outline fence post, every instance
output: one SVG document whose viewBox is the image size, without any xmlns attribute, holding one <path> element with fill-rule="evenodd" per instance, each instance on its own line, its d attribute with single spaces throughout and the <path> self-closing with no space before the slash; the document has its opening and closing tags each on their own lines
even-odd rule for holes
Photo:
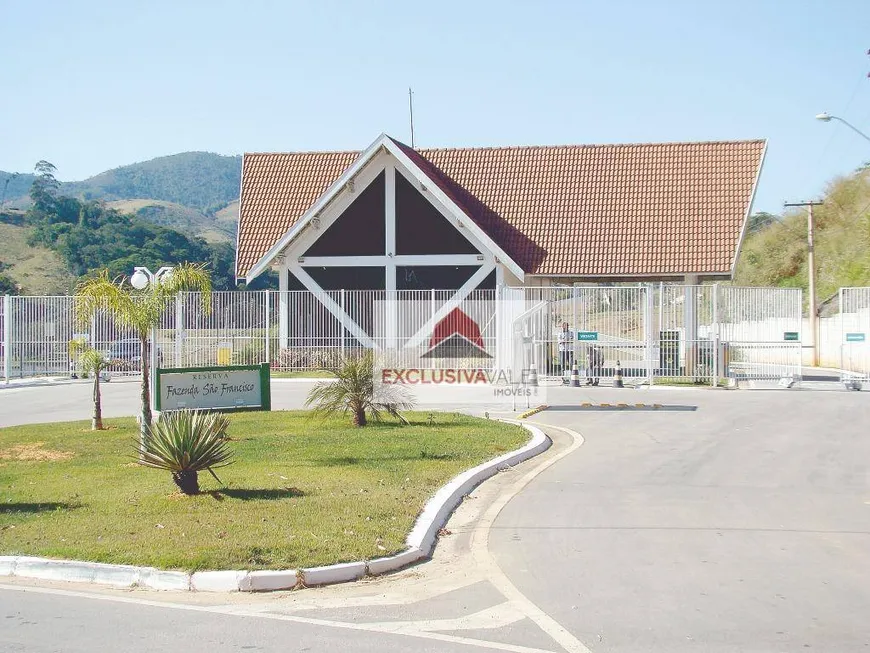
<svg viewBox="0 0 870 653">
<path fill-rule="evenodd" d="M 267 363 L 271 364 L 270 349 L 270 293 L 269 289 L 264 290 L 265 314 L 265 358 Z"/>
<path fill-rule="evenodd" d="M 840 327 L 839 341 L 840 359 L 840 372 L 841 376 L 845 368 L 845 358 L 844 354 L 845 344 L 844 318 L 843 295 L 843 288 L 841 287 L 838 291 L 838 308 Z M 801 348 L 801 360 L 803 356 L 803 348 Z"/>
<path fill-rule="evenodd" d="M 175 367 L 183 367 L 182 360 L 185 336 L 184 325 L 184 318 L 182 293 L 179 293 L 175 299 Z"/>
<path fill-rule="evenodd" d="M 717 387 L 720 373 L 719 367 L 720 335 L 720 328 L 718 316 L 718 306 L 719 284 L 714 284 L 712 290 L 713 290 L 712 307 L 712 325 L 713 332 L 712 337 L 713 359 L 712 363 L 713 369 L 712 387 Z"/>
<path fill-rule="evenodd" d="M 572 332 L 571 337 L 572 343 L 571 350 L 572 348 L 571 358 L 572 364 L 578 364 L 579 353 L 579 343 L 577 333 L 579 331 L 578 324 L 578 289 L 575 281 L 572 285 Z M 572 378 L 573 370 L 569 370 L 569 379 Z M 565 377 L 565 370 L 561 370 L 562 376 Z"/>
<path fill-rule="evenodd" d="M 11 370 L 11 357 L 12 352 L 11 343 L 12 304 L 10 295 L 4 295 L 3 314 L 4 319 L 3 324 L 4 367 L 5 384 L 10 384 Z"/>
<path fill-rule="evenodd" d="M 655 368 L 654 361 L 655 348 L 654 343 L 655 326 L 653 317 L 655 306 L 655 286 L 647 283 L 644 290 L 645 294 L 644 306 L 645 310 L 644 320 L 645 324 L 644 330 L 644 334 L 646 342 L 645 353 L 647 372 L 650 388 L 654 385 Z"/>
<path fill-rule="evenodd" d="M 341 336 L 340 349 L 341 357 L 343 361 L 345 354 L 345 343 L 346 337 L 345 328 L 342 322 L 339 326 Z M 343 287 L 340 291 L 340 295 L 341 309 L 342 313 L 346 315 L 346 292 Z"/>
</svg>

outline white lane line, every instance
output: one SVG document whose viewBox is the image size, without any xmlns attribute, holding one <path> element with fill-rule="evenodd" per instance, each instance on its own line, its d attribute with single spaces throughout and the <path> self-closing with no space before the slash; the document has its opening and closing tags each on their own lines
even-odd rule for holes
<svg viewBox="0 0 870 653">
<path fill-rule="evenodd" d="M 533 621 L 568 653 L 592 653 L 589 649 L 572 634 L 522 594 L 503 572 L 490 552 L 488 546 L 490 530 L 497 516 L 507 503 L 523 489 L 538 475 L 554 463 L 577 450 L 583 444 L 584 440 L 581 434 L 570 429 L 537 422 L 528 422 L 542 428 L 559 430 L 569 435 L 573 441 L 567 449 L 539 464 L 514 483 L 509 492 L 504 492 L 487 510 L 478 522 L 479 526 L 472 534 L 471 543 L 472 554 L 480 567 L 484 569 L 488 580 L 521 611 Z"/>
<path fill-rule="evenodd" d="M 379 622 L 365 622 L 370 626 L 375 626 L 398 633 L 465 630 L 474 629 L 490 629 L 501 628 L 522 620 L 527 617 L 511 602 L 505 602 L 474 613 L 451 619 L 442 619 L 407 621 Z"/>
<path fill-rule="evenodd" d="M 392 629 L 388 629 L 385 624 L 347 623 L 283 614 L 248 611 L 245 606 L 203 606 L 173 603 L 126 597 L 113 596 L 52 588 L 39 588 L 0 584 L 0 590 L 38 593 L 146 606 L 195 612 L 208 613 L 290 622 L 323 627 L 405 636 L 445 642 L 513 653 L 555 653 L 548 650 L 476 639 L 434 632 L 418 631 L 396 632 Z"/>
</svg>

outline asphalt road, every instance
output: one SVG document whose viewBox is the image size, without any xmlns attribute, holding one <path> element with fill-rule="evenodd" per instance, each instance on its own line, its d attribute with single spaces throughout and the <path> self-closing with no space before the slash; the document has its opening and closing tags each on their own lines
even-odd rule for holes
<svg viewBox="0 0 870 653">
<path fill-rule="evenodd" d="M 861 651 L 870 649 L 870 442 L 867 429 L 870 399 L 866 393 L 769 391 L 749 392 L 674 391 L 656 394 L 657 401 L 696 410 L 595 412 L 551 409 L 533 418 L 545 423 L 570 426 L 583 434 L 586 444 L 545 472 L 503 509 L 490 536 L 490 551 L 518 588 L 593 651 Z"/>
<path fill-rule="evenodd" d="M 335 610 L 309 610 L 303 616 L 276 606 L 243 613 L 149 605 L 148 593 L 133 592 L 137 604 L 62 593 L 26 592 L 0 588 L 0 651 L 170 650 L 211 651 L 236 650 L 457 651 L 487 649 L 520 652 L 564 650 L 521 611 L 534 604 L 583 644 L 566 650 L 612 652 L 870 650 L 870 439 L 865 432 L 870 412 L 870 394 L 844 392 L 835 383 L 816 391 L 760 391 L 557 389 L 547 395 L 551 408 L 532 419 L 579 430 L 586 443 L 538 476 L 500 512 L 489 535 L 489 549 L 500 569 L 530 603 L 515 603 L 496 592 L 483 575 L 454 592 L 411 603 L 403 610 L 334 603 Z M 88 387 L 71 385 L 47 389 L 0 390 L 0 423 L 78 418 Z M 129 414 L 135 408 L 136 384 L 113 383 L 107 390 L 108 413 Z M 277 388 L 277 407 L 299 407 L 308 386 L 288 383 Z M 586 402 L 662 404 L 660 409 L 580 407 Z"/>
<path fill-rule="evenodd" d="M 5 653 L 84 653 L 120 651 L 127 653 L 175 652 L 200 653 L 234 653 L 248 651 L 275 653 L 291 651 L 375 653 L 391 652 L 464 653 L 481 649 L 472 645 L 393 633 L 356 629 L 351 623 L 337 628 L 308 622 L 305 617 L 287 620 L 282 614 L 228 614 L 218 609 L 190 610 L 171 605 L 165 606 L 102 600 L 98 598 L 0 589 L 0 649 Z"/>
</svg>

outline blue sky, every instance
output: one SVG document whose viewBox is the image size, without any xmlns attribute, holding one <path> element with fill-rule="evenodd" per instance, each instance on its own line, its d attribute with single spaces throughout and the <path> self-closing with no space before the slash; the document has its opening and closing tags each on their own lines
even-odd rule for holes
<svg viewBox="0 0 870 653">
<path fill-rule="evenodd" d="M 79 180 L 112 167 L 191 149 L 223 153 L 364 148 L 382 131 L 408 142 L 407 87 L 414 86 L 417 145 L 425 147 L 666 141 L 767 138 L 770 146 L 754 209 L 778 212 L 782 202 L 816 196 L 829 180 L 870 160 L 870 144 L 839 124 L 814 121 L 821 110 L 840 115 L 870 134 L 870 2 L 858 0 L 590 1 L 335 2 L 195 1 L 61 1 L 0 0 L 0 170 L 30 171 L 39 158 L 54 162 L 61 180 Z"/>
</svg>

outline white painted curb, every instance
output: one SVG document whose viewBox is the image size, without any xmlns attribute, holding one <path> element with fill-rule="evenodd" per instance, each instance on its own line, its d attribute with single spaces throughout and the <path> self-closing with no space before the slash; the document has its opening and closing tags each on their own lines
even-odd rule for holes
<svg viewBox="0 0 870 653">
<path fill-rule="evenodd" d="M 503 420 L 523 427 L 533 435 L 528 443 L 520 448 L 463 472 L 440 489 L 425 505 L 406 541 L 408 549 L 390 557 L 296 570 L 240 570 L 187 572 L 159 570 L 155 568 L 50 559 L 26 556 L 0 556 L 0 575 L 50 580 L 96 583 L 120 587 L 138 587 L 161 590 L 215 592 L 290 590 L 301 583 L 307 586 L 325 585 L 353 581 L 368 575 L 378 575 L 397 570 L 429 556 L 437 540 L 438 533 L 453 511 L 478 484 L 499 472 L 532 458 L 549 448 L 551 441 L 538 427 L 512 420 Z"/>
</svg>

